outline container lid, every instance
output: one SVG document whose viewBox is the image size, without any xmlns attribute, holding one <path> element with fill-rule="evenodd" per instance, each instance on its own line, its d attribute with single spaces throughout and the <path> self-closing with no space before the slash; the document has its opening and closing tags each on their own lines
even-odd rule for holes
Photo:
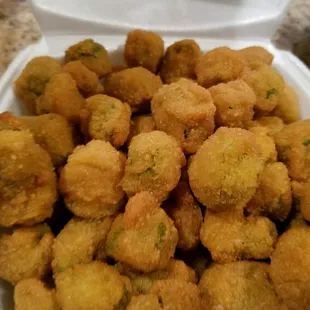
<svg viewBox="0 0 310 310">
<path fill-rule="evenodd" d="M 116 35 L 123 34 L 134 28 L 141 28 L 155 31 L 165 35 L 174 35 L 224 38 L 259 38 L 270 39 L 282 17 L 290 0 L 159 0 L 52 0 L 31 0 L 33 11 L 45 36 L 55 35 L 92 34 Z"/>
</svg>

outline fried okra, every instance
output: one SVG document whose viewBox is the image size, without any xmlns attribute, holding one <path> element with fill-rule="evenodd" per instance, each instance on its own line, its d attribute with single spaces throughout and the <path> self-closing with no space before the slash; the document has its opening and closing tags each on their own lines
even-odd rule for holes
<svg viewBox="0 0 310 310">
<path fill-rule="evenodd" d="M 282 119 L 286 124 L 292 123 L 296 121 L 300 120 L 301 116 L 300 115 L 300 106 L 299 106 L 297 94 L 295 93 L 294 89 L 287 84 L 285 84 L 284 90 L 280 95 L 278 99 L 278 103 L 276 107 L 273 111 L 273 115 L 278 117 Z"/>
<path fill-rule="evenodd" d="M 197 285 L 191 283 L 173 279 L 164 280 L 156 281 L 151 288 L 150 293 L 158 296 L 159 303 L 161 304 L 163 309 L 169 309 L 192 310 L 201 310 L 201 302 L 200 293 Z"/>
<path fill-rule="evenodd" d="M 125 213 L 117 216 L 113 223 L 106 242 L 106 253 L 115 259 L 143 272 L 151 272 L 159 269 L 163 269 L 167 267 L 169 260 L 173 256 L 178 240 L 178 233 L 171 220 L 154 197 L 149 192 L 141 192 L 130 198 L 125 208 Z"/>
<path fill-rule="evenodd" d="M 122 263 L 118 262 L 115 266 L 118 271 L 122 274 L 126 276 L 131 280 L 133 292 L 134 295 L 144 294 L 148 294 L 152 286 L 155 282 L 159 280 L 170 279 L 175 279 L 179 281 L 189 282 L 196 284 L 197 282 L 197 277 L 194 270 L 186 265 L 183 261 L 174 259 L 170 259 L 167 268 L 147 273 L 140 272 Z"/>
<path fill-rule="evenodd" d="M 141 133 L 147 133 L 153 131 L 156 129 L 155 122 L 151 114 L 147 114 L 145 115 L 141 115 L 135 116 L 131 119 L 131 123 L 130 130 L 127 141 L 128 146 L 129 145 L 133 137 Z"/>
<path fill-rule="evenodd" d="M 300 209 L 301 214 L 302 218 L 306 220 L 306 221 L 310 221 L 310 181 L 300 183 L 295 181 L 292 182 L 292 187 L 295 200 L 298 202 L 298 206 Z"/>
<path fill-rule="evenodd" d="M 275 109 L 279 101 L 279 99 L 284 90 L 285 83 L 281 75 L 273 68 L 267 65 L 263 65 L 256 69 L 258 70 L 249 71 L 243 76 L 243 80 L 252 88 L 257 98 L 257 102 L 255 106 L 255 110 L 261 112 L 268 113 Z"/>
<path fill-rule="evenodd" d="M 122 186 L 127 195 L 132 196 L 141 191 L 149 191 L 161 202 L 167 198 L 170 191 L 174 189 L 178 183 L 181 175 L 181 169 L 185 164 L 185 158 L 176 140 L 172 137 L 161 131 L 155 131 L 147 133 L 142 133 L 134 137 L 130 143 L 129 148 L 124 177 L 121 183 Z"/>
<path fill-rule="evenodd" d="M 164 280 L 156 281 L 153 286 L 150 293 L 146 295 L 140 295 L 132 298 L 128 306 L 127 310 L 142 310 L 146 309 L 155 310 L 169 309 L 188 310 L 201 310 L 201 304 L 200 293 L 198 288 L 195 284 L 173 279 Z"/>
<path fill-rule="evenodd" d="M 260 146 L 262 153 L 262 158 L 263 158 L 265 162 L 275 162 L 277 159 L 277 153 L 274 139 L 269 135 L 269 130 L 265 127 L 253 125 L 255 126 L 253 127 L 248 128 L 249 131 L 255 134 L 256 141 L 259 146 Z"/>
<path fill-rule="evenodd" d="M 282 119 L 278 117 L 272 116 L 264 116 L 266 117 L 262 117 L 255 119 L 256 120 L 252 122 L 253 125 L 258 124 L 256 125 L 261 126 L 267 129 L 269 135 L 272 136 L 283 130 L 284 126 L 285 126 Z"/>
<path fill-rule="evenodd" d="M 142 111 L 148 111 L 149 109 L 150 102 L 156 92 L 162 87 L 162 83 L 160 78 L 149 71 L 141 67 L 136 67 L 123 70 L 112 74 L 107 77 L 104 82 L 105 91 L 107 95 L 117 98 L 123 102 L 125 102 L 129 104 L 133 112 Z"/>
<path fill-rule="evenodd" d="M 305 181 L 310 179 L 310 155 L 309 151 L 310 143 L 310 120 L 304 120 L 289 124 L 281 131 L 274 136 L 278 153 L 279 158 L 287 167 L 289 172 L 289 176 L 293 179 L 297 181 Z"/>
<path fill-rule="evenodd" d="M 98 76 L 94 72 L 90 70 L 79 60 L 75 61 L 72 61 L 67 63 L 63 68 L 64 71 L 69 73 L 75 81 L 77 85 L 78 88 L 83 95 L 87 97 L 93 95 L 103 93 L 104 89 L 99 80 Z"/>
<path fill-rule="evenodd" d="M 169 84 L 176 81 L 181 78 L 195 79 L 195 67 L 198 60 L 201 55 L 201 51 L 199 45 L 193 40 L 186 39 L 184 40 L 178 41 L 169 46 L 166 51 L 162 64 L 161 63 L 160 75 L 164 83 Z"/>
<path fill-rule="evenodd" d="M 203 219 L 201 210 L 198 204 L 191 193 L 190 189 L 186 182 L 179 182 L 178 186 L 173 190 L 169 198 L 169 201 L 165 209 L 167 213 L 171 218 L 174 222 L 174 224 L 178 231 L 179 238 L 178 242 L 177 247 L 183 250 L 193 250 L 198 246 L 199 242 L 199 235 L 200 229 Z"/>
<path fill-rule="evenodd" d="M 97 219 L 114 214 L 122 207 L 123 203 L 124 193 L 119 184 L 123 176 L 125 163 L 125 158 L 123 154 L 119 152 L 108 142 L 97 140 L 93 140 L 84 146 L 78 146 L 68 158 L 68 162 L 62 170 L 60 175 L 59 186 L 60 191 L 63 195 L 66 205 L 76 216 L 88 218 L 93 218 Z"/>
<path fill-rule="evenodd" d="M 121 310 L 126 309 L 126 305 L 128 301 L 130 293 L 128 283 L 113 267 L 101 262 L 93 262 L 88 264 L 79 264 L 67 269 L 63 272 L 56 274 L 55 278 L 56 290 L 56 296 L 60 305 L 63 310 L 74 310 L 78 309 L 89 310 L 99 309 L 112 310 Z"/>
<path fill-rule="evenodd" d="M 89 70 L 94 72 L 100 77 L 101 77 L 111 72 L 112 66 L 107 52 L 105 48 L 100 44 L 91 39 L 86 39 L 76 44 L 71 46 L 66 50 L 65 55 L 65 63 L 72 61 L 80 60 Z"/>
<path fill-rule="evenodd" d="M 56 176 L 54 172 L 51 160 L 46 151 L 36 144 L 31 133 L 26 130 L 18 131 L 8 130 L 0 131 L 0 193 L 0 225 L 9 227 L 15 225 L 32 225 L 41 222 L 52 215 L 53 205 L 57 198 L 57 189 Z"/>
<path fill-rule="evenodd" d="M 106 217 L 101 220 L 85 220 L 74 218 L 68 222 L 55 239 L 53 246 L 53 258 L 52 265 L 54 273 L 62 272 L 66 269 L 71 267 L 76 264 L 86 263 L 90 263 L 95 256 L 99 246 L 104 247 L 106 238 L 113 221 L 112 217 Z"/>
<path fill-rule="evenodd" d="M 265 217 L 246 217 L 230 212 L 223 212 L 215 213 L 209 210 L 205 215 L 204 223 L 202 225 L 200 233 L 200 237 L 203 244 L 210 252 L 213 260 L 223 263 L 246 259 L 267 259 L 273 250 L 277 240 L 277 232 L 275 224 Z"/>
<path fill-rule="evenodd" d="M 203 309 L 218 310 L 218 309 L 241 310 L 260 310 L 269 309 L 278 310 L 283 309 L 281 304 L 275 292 L 274 286 L 270 280 L 268 273 L 269 265 L 265 263 L 246 261 L 241 261 L 224 264 L 214 264 L 205 271 L 199 283 L 199 287 L 202 297 L 203 305 Z"/>
<path fill-rule="evenodd" d="M 239 52 L 245 59 L 248 67 L 254 70 L 258 68 L 262 65 L 271 65 L 274 57 L 269 51 L 264 48 L 260 46 L 250 46 L 239 50 Z"/>
<path fill-rule="evenodd" d="M 275 286 L 276 291 L 281 300 L 283 301 L 284 305 L 293 310 L 305 310 L 309 308 L 310 300 L 309 289 L 310 291 L 310 271 L 309 267 L 310 255 L 310 227 L 302 225 L 288 230 L 280 236 L 274 252 L 271 254 L 270 276 Z"/>
<path fill-rule="evenodd" d="M 242 128 L 246 127 L 245 124 L 253 118 L 254 113 L 253 109 L 256 103 L 256 96 L 253 91 L 244 81 L 240 80 L 236 80 L 227 83 L 227 84 L 222 83 L 212 87 L 209 90 L 215 105 L 216 106 L 215 121 L 218 126 L 237 127 Z"/>
<path fill-rule="evenodd" d="M 164 41 L 158 34 L 151 31 L 137 29 L 132 31 L 127 34 L 127 39 L 125 45 L 124 52 L 124 56 L 125 60 L 129 67 L 135 67 L 140 66 L 145 68 L 156 74 L 159 65 L 161 61 L 164 54 Z"/>
<path fill-rule="evenodd" d="M 69 73 L 65 72 L 62 72 L 57 74 L 53 75 L 49 82 L 46 86 L 43 95 L 37 99 L 37 114 L 45 114 L 50 112 L 59 114 L 63 116 L 71 123 L 75 124 L 79 122 L 79 116 L 80 110 L 83 106 L 85 102 L 83 96 L 79 92 L 76 83 Z"/>
<path fill-rule="evenodd" d="M 14 285 L 23 279 L 32 278 L 42 278 L 47 275 L 50 270 L 50 265 L 52 258 L 52 251 L 53 235 L 49 227 L 45 224 L 39 225 L 29 228 L 17 228 L 11 233 L 2 234 L 0 237 L 0 277 Z"/>
<path fill-rule="evenodd" d="M 264 162 L 262 158 L 261 150 L 255 139 L 255 135 L 247 130 L 236 128 L 231 128 L 221 127 L 207 140 L 203 144 L 198 151 L 192 158 L 189 168 L 189 178 L 190 186 L 196 198 L 211 210 L 218 211 L 243 209 L 254 194 L 258 185 L 258 176 L 263 169 Z"/>
<path fill-rule="evenodd" d="M 227 47 L 219 47 L 209 51 L 198 59 L 197 64 L 196 62 L 195 72 L 197 76 L 198 83 L 202 86 L 207 88 L 216 85 L 220 83 L 226 83 L 237 79 L 241 76 L 244 71 L 246 67 L 246 63 L 244 59 L 238 51 L 231 49 Z"/>
<path fill-rule="evenodd" d="M 209 91 L 201 87 L 196 83 L 186 79 L 182 79 L 177 82 L 169 85 L 163 86 L 154 96 L 151 103 L 151 107 L 152 113 L 157 129 L 161 130 L 174 137 L 179 143 L 186 154 L 194 154 L 204 141 L 213 133 L 215 125 L 214 123 L 215 107 Z"/>
<path fill-rule="evenodd" d="M 61 67 L 57 60 L 51 57 L 47 56 L 40 56 L 32 59 L 26 66 L 18 78 L 15 82 L 15 92 L 18 98 L 26 105 L 30 112 L 36 113 L 36 99 L 43 94 L 46 85 L 54 74 L 60 71 Z"/>
<path fill-rule="evenodd" d="M 21 281 L 15 286 L 14 293 L 14 298 L 15 310 L 57 310 L 59 309 L 56 298 L 54 290 L 47 288 L 44 283 L 39 280 L 34 278 L 29 278 L 31 279 L 26 279 Z"/>
<path fill-rule="evenodd" d="M 86 99 L 86 103 L 84 108 L 81 112 L 81 129 L 85 136 L 91 139 L 96 139 L 110 142 L 114 147 L 118 148 L 124 144 L 128 136 L 130 128 L 131 109 L 127 103 L 123 103 L 119 100 L 115 98 L 104 95 L 96 95 Z"/>
<path fill-rule="evenodd" d="M 292 203 L 291 183 L 288 175 L 288 171 L 285 165 L 279 162 L 275 162 L 267 165 L 262 172 L 259 178 L 259 186 L 256 192 L 252 198 L 249 202 L 247 206 L 247 211 L 252 214 L 260 214 L 264 215 L 273 219 L 285 220 L 288 216 L 290 212 Z"/>
<path fill-rule="evenodd" d="M 22 124 L 30 130 L 34 137 L 36 143 L 46 150 L 50 156 L 54 165 L 57 166 L 61 166 L 66 162 L 68 155 L 70 155 L 74 149 L 75 143 L 73 135 L 73 128 L 63 116 L 52 113 L 39 116 L 23 116 L 19 118 Z"/>
</svg>

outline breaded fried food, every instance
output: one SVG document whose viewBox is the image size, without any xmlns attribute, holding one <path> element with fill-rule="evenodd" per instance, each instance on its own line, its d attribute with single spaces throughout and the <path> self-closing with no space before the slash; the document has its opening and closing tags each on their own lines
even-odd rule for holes
<svg viewBox="0 0 310 310">
<path fill-rule="evenodd" d="M 21 281 L 15 286 L 14 293 L 14 298 L 15 310 L 57 310 L 59 309 L 56 298 L 54 290 L 47 287 L 45 285 L 42 281 L 34 278 L 26 279 Z"/>
<path fill-rule="evenodd" d="M 150 294 L 158 296 L 158 300 L 163 309 L 169 309 L 192 310 L 201 310 L 201 302 L 200 293 L 197 285 L 191 283 L 173 279 L 164 280 L 156 281 L 150 290 Z M 144 308 L 140 308 L 141 310 Z"/>
<path fill-rule="evenodd" d="M 122 274 L 126 276 L 131 280 L 133 292 L 134 295 L 144 294 L 148 294 L 152 286 L 155 282 L 159 280 L 170 279 L 176 279 L 176 280 L 188 282 L 196 284 L 197 282 L 197 277 L 195 271 L 184 263 L 183 261 L 174 259 L 173 258 L 169 260 L 167 268 L 148 273 L 140 272 L 122 263 L 118 262 L 115 266 L 118 271 Z"/>
<path fill-rule="evenodd" d="M 310 154 L 309 150 L 310 146 L 310 120 L 304 120 L 289 124 L 281 131 L 274 136 L 278 153 L 279 158 L 287 167 L 289 172 L 289 176 L 293 179 L 297 181 L 305 181 L 310 179 Z"/>
<path fill-rule="evenodd" d="M 309 289 L 310 291 L 310 271 L 309 267 L 310 255 L 310 227 L 301 225 L 288 230 L 281 235 L 274 251 L 271 256 L 270 275 L 275 287 L 277 293 L 284 305 L 293 310 L 305 310 L 309 308 L 310 300 Z"/>
<path fill-rule="evenodd" d="M 130 130 L 127 140 L 127 144 L 129 145 L 133 137 L 141 133 L 146 133 L 157 130 L 156 129 L 155 122 L 151 114 L 147 114 L 143 115 L 140 115 L 132 117 L 131 121 Z"/>
<path fill-rule="evenodd" d="M 101 77 L 111 72 L 112 66 L 107 52 L 105 48 L 100 44 L 91 39 L 86 39 L 75 44 L 71 46 L 66 50 L 65 55 L 65 63 L 72 61 L 80 60 L 89 70 L 94 72 L 100 77 Z"/>
<path fill-rule="evenodd" d="M 299 207 L 297 211 L 300 211 L 301 217 L 300 215 L 301 218 L 307 220 L 305 221 L 310 221 L 310 181 L 304 182 L 299 182 L 293 181 L 292 183 L 292 187 L 294 198 L 294 200 L 299 204 L 295 207 Z"/>
<path fill-rule="evenodd" d="M 209 89 L 216 108 L 215 121 L 217 126 L 237 127 L 242 128 L 246 128 L 245 124 L 253 118 L 254 113 L 253 109 L 256 103 L 256 96 L 252 89 L 242 80 L 236 80 L 227 83 L 227 84 L 222 83 L 212 87 Z"/>
<path fill-rule="evenodd" d="M 198 204 L 191 193 L 189 186 L 186 182 L 180 181 L 178 185 L 172 192 L 169 197 L 169 201 L 165 210 L 170 217 L 174 222 L 174 224 L 178 231 L 179 238 L 177 246 L 179 248 L 186 251 L 195 249 L 198 245 L 200 240 L 199 235 L 200 229 L 203 219 L 201 210 Z"/>
<path fill-rule="evenodd" d="M 129 304 L 128 305 L 127 310 L 146 310 L 144 309 L 153 310 L 160 310 L 164 309 L 161 300 L 159 296 L 152 294 L 146 294 L 148 295 L 143 295 L 133 296 Z"/>
<path fill-rule="evenodd" d="M 70 123 L 77 124 L 79 121 L 79 116 L 80 110 L 83 106 L 85 102 L 83 96 L 79 92 L 76 83 L 69 73 L 65 72 L 54 74 L 47 84 L 44 92 L 42 96 L 37 99 L 37 114 L 56 113 L 61 115 L 65 117 Z"/>
<path fill-rule="evenodd" d="M 216 213 L 209 211 L 205 213 L 204 223 L 202 225 L 200 233 L 200 237 L 203 244 L 210 252 L 213 260 L 222 263 L 232 262 L 234 261 L 246 259 L 267 259 L 273 250 L 277 240 L 277 230 L 275 224 L 266 217 L 247 217 L 247 218 L 232 212 L 222 212 Z"/>
<path fill-rule="evenodd" d="M 86 101 L 85 107 L 80 111 L 80 119 L 81 129 L 85 136 L 90 139 L 95 139 L 110 142 L 114 147 L 118 148 L 124 144 L 128 136 L 130 128 L 131 109 L 127 103 L 123 103 L 118 99 L 108 96 L 99 94 L 88 98 Z"/>
<path fill-rule="evenodd" d="M 130 143 L 129 148 L 124 177 L 121 184 L 128 196 L 132 196 L 141 191 L 148 191 L 154 195 L 159 202 L 164 201 L 168 196 L 169 192 L 175 188 L 181 176 L 181 168 L 185 166 L 186 160 L 176 140 L 172 137 L 161 131 L 155 131 L 147 133 L 142 133 L 134 137 Z"/>
<path fill-rule="evenodd" d="M 113 221 L 113 217 L 106 217 L 101 220 L 85 220 L 74 218 L 68 222 L 55 239 L 53 246 L 53 258 L 52 265 L 54 273 L 62 272 L 76 264 L 89 263 L 91 262 L 100 246 L 104 247 L 107 235 L 111 227 Z"/>
<path fill-rule="evenodd" d="M 264 48 L 260 46 L 251 46 L 238 50 L 245 59 L 248 67 L 254 70 L 265 64 L 267 65 L 271 65 L 274 57 L 269 51 Z"/>
<path fill-rule="evenodd" d="M 213 133 L 215 125 L 214 123 L 215 107 L 209 91 L 201 87 L 196 83 L 186 79 L 180 79 L 178 82 L 163 86 L 154 96 L 151 103 L 151 107 L 152 113 L 157 129 L 161 130 L 174 137 L 179 143 L 186 154 L 194 154 L 204 141 Z"/>
<path fill-rule="evenodd" d="M 198 44 L 194 40 L 187 39 L 178 41 L 169 46 L 166 51 L 162 64 L 161 63 L 160 75 L 162 79 L 165 84 L 169 84 L 176 81 L 181 78 L 195 79 L 195 67 L 198 60 L 202 53 Z"/>
<path fill-rule="evenodd" d="M 286 125 L 287 124 L 292 123 L 298 121 L 301 117 L 300 106 L 299 104 L 297 95 L 295 91 L 292 87 L 285 83 L 284 90 L 280 95 L 278 99 L 278 103 L 276 107 L 273 111 L 273 115 L 278 117 L 282 119 Z"/>
<path fill-rule="evenodd" d="M 217 211 L 234 210 L 242 209 L 253 196 L 258 186 L 258 176 L 263 169 L 263 162 L 261 150 L 255 139 L 255 135 L 247 130 L 236 128 L 231 128 L 221 127 L 207 140 L 203 144 L 198 151 L 192 158 L 191 163 L 188 170 L 190 186 L 196 198 L 211 210 Z"/>
<path fill-rule="evenodd" d="M 46 150 L 50 156 L 52 161 L 55 166 L 60 166 L 66 163 L 67 158 L 72 152 L 75 146 L 75 143 L 73 135 L 73 129 L 69 122 L 62 116 L 54 113 L 50 113 L 39 116 L 25 116 L 19 117 L 20 122 L 27 128 L 30 130 L 34 137 L 36 143 Z"/>
<path fill-rule="evenodd" d="M 59 189 L 63 196 L 65 203 L 69 210 L 79 217 L 99 219 L 116 213 L 123 205 L 124 192 L 119 184 L 124 174 L 125 158 L 123 154 L 119 152 L 108 142 L 97 140 L 93 140 L 85 145 L 76 147 L 73 153 L 69 157 L 67 163 L 61 172 L 59 183 Z"/>
<path fill-rule="evenodd" d="M 257 98 L 257 102 L 255 106 L 255 110 L 261 112 L 265 113 L 270 112 L 275 109 L 279 101 L 279 99 L 284 90 L 285 83 L 281 75 L 273 68 L 267 65 L 263 65 L 255 70 L 251 71 L 247 71 L 245 75 L 243 76 L 243 80 L 252 88 Z"/>
<path fill-rule="evenodd" d="M 148 111 L 150 102 L 156 92 L 162 87 L 162 83 L 160 77 L 155 75 L 146 69 L 141 67 L 136 67 L 123 70 L 112 74 L 107 77 L 104 81 L 104 86 L 106 94 L 129 104 L 133 112 L 142 111 Z"/>
<path fill-rule="evenodd" d="M 263 116 L 265 117 L 256 118 L 252 123 L 253 125 L 258 124 L 256 125 L 261 126 L 267 129 L 269 135 L 272 136 L 273 136 L 279 132 L 282 131 L 285 126 L 282 119 L 278 117 L 274 116 Z"/>
<path fill-rule="evenodd" d="M 252 198 L 249 202 L 247 206 L 247 211 L 251 214 L 257 215 L 261 214 L 270 218 L 274 220 L 278 219 L 283 221 L 287 218 L 290 212 L 292 204 L 292 199 L 291 184 L 290 179 L 288 175 L 288 171 L 286 167 L 283 163 L 279 162 L 275 162 L 267 165 L 262 172 L 259 178 L 259 186 L 256 192 Z"/>
<path fill-rule="evenodd" d="M 60 71 L 61 67 L 57 60 L 51 57 L 47 56 L 40 56 L 34 58 L 30 61 L 28 63 L 19 76 L 15 82 L 15 93 L 20 100 L 25 104 L 30 112 L 36 113 L 36 99 L 43 94 L 46 85 L 54 74 Z"/>
<path fill-rule="evenodd" d="M 69 73 L 75 81 L 80 92 L 86 97 L 97 94 L 103 93 L 104 89 L 102 85 L 99 80 L 98 76 L 92 71 L 87 68 L 80 60 L 75 60 L 77 61 L 71 61 L 64 65 L 63 69 L 64 71 Z"/>
<path fill-rule="evenodd" d="M 50 229 L 46 224 L 42 224 L 28 228 L 18 228 L 9 233 L 1 234 L 0 239 L 0 277 L 14 285 L 23 279 L 32 278 L 42 278 L 47 275 L 50 270 L 50 265 L 52 258 L 52 253 L 53 235 Z"/>
<path fill-rule="evenodd" d="M 59 273 L 55 276 L 56 290 L 56 296 L 60 305 L 63 310 L 74 310 L 78 309 L 89 310 L 99 309 L 110 310 L 119 310 L 126 309 L 126 305 L 129 297 L 128 283 L 113 267 L 101 262 L 94 262 L 87 264 L 82 264 L 76 265 L 71 268 L 67 269 L 63 272 Z"/>
<path fill-rule="evenodd" d="M 32 225 L 41 222 L 52 215 L 53 205 L 57 198 L 57 189 L 56 176 L 53 170 L 52 162 L 46 151 L 36 144 L 31 133 L 26 130 L 18 131 L 8 130 L 0 131 L 0 193 L 0 225 L 8 227 L 15 225 Z"/>
<path fill-rule="evenodd" d="M 241 261 L 224 264 L 214 264 L 205 271 L 199 283 L 199 287 L 202 297 L 204 309 L 216 310 L 220 309 L 239 310 L 263 310 L 267 309 L 278 310 L 283 309 L 276 295 L 273 284 L 270 280 L 268 273 L 269 265 L 265 263 L 246 261 Z"/>
<path fill-rule="evenodd" d="M 124 57 L 126 62 L 129 67 L 135 67 L 140 66 L 145 68 L 154 73 L 156 73 L 159 65 L 164 55 L 164 42 L 162 38 L 156 33 L 151 31 L 147 31 L 139 29 L 135 29 L 128 33 L 124 49 Z"/>
<path fill-rule="evenodd" d="M 172 221 L 167 215 L 153 195 L 147 192 L 141 192 L 130 198 L 125 208 L 125 213 L 117 216 L 113 223 L 106 242 L 106 253 L 115 259 L 143 272 L 151 272 L 159 269 L 163 269 L 167 267 L 170 259 L 174 253 L 178 239 L 178 233 Z"/>
<path fill-rule="evenodd" d="M 265 127 L 263 127 L 259 125 L 258 126 L 254 125 L 253 127 L 249 127 L 248 130 L 253 133 L 255 134 L 256 141 L 257 143 L 260 147 L 262 152 L 262 156 L 265 162 L 273 162 L 277 161 L 277 153 L 274 139 L 269 135 L 269 130 Z"/>
<path fill-rule="evenodd" d="M 22 123 L 18 117 L 17 117 L 10 112 L 6 112 L 0 113 L 0 131 L 7 130 L 19 131 L 23 130 L 27 130 L 28 128 L 24 125 Z"/>
<path fill-rule="evenodd" d="M 226 83 L 238 79 L 242 74 L 246 67 L 246 62 L 239 52 L 225 46 L 223 47 L 219 47 L 211 50 L 199 58 L 196 64 L 195 71 L 197 77 L 198 83 L 202 86 L 206 88 L 216 85 L 220 83 Z"/>
</svg>

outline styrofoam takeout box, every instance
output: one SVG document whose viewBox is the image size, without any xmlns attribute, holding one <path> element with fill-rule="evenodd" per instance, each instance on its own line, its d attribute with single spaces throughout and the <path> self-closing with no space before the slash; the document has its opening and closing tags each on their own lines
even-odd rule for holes
<svg viewBox="0 0 310 310">
<path fill-rule="evenodd" d="M 237 49 L 253 45 L 260 45 L 266 48 L 275 56 L 273 65 L 284 77 L 288 84 L 294 87 L 298 95 L 303 118 L 310 118 L 310 72 L 303 63 L 290 52 L 279 49 L 271 43 L 271 37 L 284 15 L 289 0 L 144 0 L 52 0 L 32 0 L 31 4 L 35 15 L 38 20 L 44 35 L 40 42 L 25 49 L 16 57 L 0 80 L 0 112 L 10 111 L 18 115 L 27 113 L 14 95 L 12 84 L 30 59 L 38 55 L 48 55 L 61 58 L 68 46 L 81 40 L 90 37 L 103 44 L 110 53 L 113 63 L 118 64 L 123 62 L 122 51 L 127 32 L 133 28 L 141 28 L 155 31 L 162 35 L 167 46 L 180 39 L 189 38 L 195 39 L 203 51 L 225 45 Z M 12 300 L 12 287 L 0 280 L 0 310 L 6 310 L 13 309 Z"/>
</svg>

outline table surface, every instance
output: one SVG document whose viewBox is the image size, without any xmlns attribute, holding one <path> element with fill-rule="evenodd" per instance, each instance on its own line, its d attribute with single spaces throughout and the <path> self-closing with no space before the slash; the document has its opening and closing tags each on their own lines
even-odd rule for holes
<svg viewBox="0 0 310 310">
<path fill-rule="evenodd" d="M 29 44 L 36 41 L 40 38 L 40 29 L 25 0 L 0 0 L 0 74 L 3 73 L 18 51 Z M 310 56 L 305 52 L 310 50 L 310 0 L 293 0 L 288 10 L 287 15 L 280 26 L 273 39 L 285 48 L 292 48 L 296 42 L 300 42 L 295 49 L 302 59 L 307 62 L 309 57 L 309 66 L 310 64 Z M 305 39 L 308 35 L 309 39 Z"/>
</svg>

